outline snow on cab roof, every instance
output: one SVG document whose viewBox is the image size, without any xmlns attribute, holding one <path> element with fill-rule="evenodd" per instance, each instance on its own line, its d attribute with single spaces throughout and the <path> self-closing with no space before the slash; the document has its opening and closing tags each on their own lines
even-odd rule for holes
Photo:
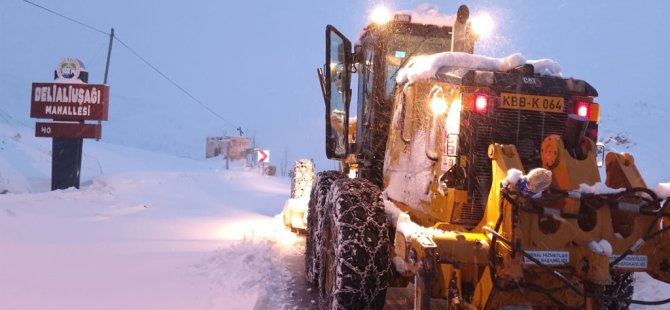
<svg viewBox="0 0 670 310">
<path fill-rule="evenodd" d="M 401 15 L 411 15 L 411 23 L 425 24 L 441 26 L 453 26 L 456 19 L 456 15 L 445 15 L 440 13 L 438 5 L 430 4 L 419 4 L 415 10 L 410 10 L 398 11 L 394 14 Z"/>
<path fill-rule="evenodd" d="M 454 67 L 501 72 L 505 72 L 522 65 L 527 64 L 533 65 L 535 74 L 562 77 L 560 64 L 550 59 L 528 60 L 519 53 L 517 53 L 501 58 L 496 58 L 470 54 L 461 52 L 444 52 L 431 55 L 425 55 L 412 57 L 404 67 L 399 70 L 396 80 L 397 84 L 412 83 L 418 80 L 435 78 L 436 74 L 441 67 Z"/>
<path fill-rule="evenodd" d="M 441 26 L 447 26 L 452 27 L 456 19 L 456 15 L 447 15 L 440 13 L 438 5 L 432 4 L 420 4 L 413 10 L 400 10 L 391 12 L 384 5 L 380 5 L 374 8 L 372 12 L 368 15 L 367 25 L 361 33 L 359 33 L 356 44 L 360 44 L 360 41 L 368 27 L 381 23 L 385 23 L 391 20 L 396 16 L 403 15 L 407 15 L 411 17 L 411 24 L 419 24 Z"/>
</svg>

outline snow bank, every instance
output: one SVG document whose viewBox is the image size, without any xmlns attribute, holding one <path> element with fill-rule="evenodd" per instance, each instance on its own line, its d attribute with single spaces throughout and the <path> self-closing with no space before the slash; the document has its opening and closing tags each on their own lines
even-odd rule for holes
<svg viewBox="0 0 670 310">
<path fill-rule="evenodd" d="M 50 180 L 51 158 L 50 154 L 51 150 L 51 139 L 39 138 L 34 137 L 34 129 L 20 126 L 16 126 L 0 123 L 0 192 L 6 191 L 11 193 L 35 191 L 36 187 L 43 191 L 50 189 Z M 84 159 L 82 170 L 86 169 L 86 159 Z M 84 157 L 88 156 L 85 152 Z"/>
<path fill-rule="evenodd" d="M 289 295 L 285 290 L 293 276 L 286 272 L 282 252 L 298 249 L 295 235 L 285 230 L 281 221 L 268 215 L 277 214 L 288 191 L 288 182 L 240 171 L 195 170 L 188 172 L 141 172 L 117 174 L 109 169 L 109 174 L 95 179 L 78 190 L 74 189 L 41 193 L 8 193 L 0 197 L 0 309 L 252 309 L 260 299 L 274 309 L 281 308 Z M 103 160 L 102 164 L 110 169 L 110 163 Z"/>
<path fill-rule="evenodd" d="M 558 76 L 562 76 L 560 64 L 550 59 L 532 60 L 528 60 L 518 53 L 513 54 L 503 58 L 496 58 L 470 54 L 461 52 L 444 52 L 431 55 L 424 55 L 412 57 L 406 66 L 399 71 L 395 81 L 400 84 L 405 83 L 411 83 L 417 80 L 434 78 L 436 74 L 441 67 L 459 67 L 500 72 L 504 72 L 525 64 L 531 64 L 535 66 L 535 73 L 543 75 Z"/>
<path fill-rule="evenodd" d="M 287 270 L 285 259 L 301 250 L 296 235 L 284 229 L 280 218 L 275 218 L 289 192 L 289 178 L 264 177 L 238 166 L 228 171 L 220 169 L 226 164 L 220 158 L 196 161 L 98 142 L 87 144 L 84 150 L 81 189 L 49 191 L 50 160 L 48 139 L 34 138 L 30 129 L 0 124 L 0 188 L 9 192 L 0 196 L 0 309 L 247 309 L 283 309 L 291 295 L 287 290 L 295 274 Z"/>
<path fill-rule="evenodd" d="M 213 293 L 211 299 L 212 309 L 255 309 L 258 305 L 257 300 L 261 300 L 268 305 L 277 305 L 286 304 L 289 295 L 287 291 L 289 282 L 294 278 L 289 271 L 283 267 L 282 258 L 279 254 L 275 242 L 268 240 L 255 241 L 251 240 L 243 240 L 229 247 L 220 249 L 213 253 L 203 261 L 193 266 L 196 270 L 209 284 L 209 291 Z"/>
<path fill-rule="evenodd" d="M 636 272 L 634 275 L 634 293 L 633 298 L 637 300 L 654 301 L 665 299 L 670 297 L 670 284 L 665 283 L 654 279 L 646 273 L 640 272 Z M 669 304 L 657 306 L 631 305 L 630 309 L 639 309 L 643 310 L 654 309 L 669 309 L 670 305 Z"/>
</svg>

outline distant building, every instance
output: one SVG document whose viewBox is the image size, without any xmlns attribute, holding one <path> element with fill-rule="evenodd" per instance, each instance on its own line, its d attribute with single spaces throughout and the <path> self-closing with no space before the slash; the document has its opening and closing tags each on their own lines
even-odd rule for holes
<svg viewBox="0 0 670 310">
<path fill-rule="evenodd" d="M 231 160 L 241 160 L 246 158 L 250 148 L 251 140 L 249 137 L 239 136 L 226 136 L 222 137 L 207 137 L 206 150 L 206 158 L 209 158 L 218 156 L 222 156 Z"/>
</svg>

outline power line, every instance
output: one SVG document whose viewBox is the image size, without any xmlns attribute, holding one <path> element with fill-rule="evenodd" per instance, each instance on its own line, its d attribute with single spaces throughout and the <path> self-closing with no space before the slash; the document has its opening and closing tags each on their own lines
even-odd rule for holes
<svg viewBox="0 0 670 310">
<path fill-rule="evenodd" d="M 153 65 L 133 49 L 117 37 L 113 38 L 125 47 L 148 66 L 181 91 L 192 99 L 192 100 L 200 105 L 214 115 L 223 120 L 233 127 L 237 127 L 233 123 L 229 121 L 216 112 L 196 98 L 189 92 L 174 81 L 166 75 L 155 66 Z"/>
<path fill-rule="evenodd" d="M 135 56 L 175 87 L 185 94 L 195 102 L 212 114 L 235 128 L 240 128 L 225 118 L 208 106 L 199 100 L 184 88 L 165 74 L 150 62 L 133 49 L 127 44 L 118 38 L 118 35 L 113 38 L 127 49 Z M 22 0 L 25 2 L 48 12 L 75 23 L 106 36 L 111 35 L 109 33 L 67 16 L 30 1 L 28 0 Z"/>
<path fill-rule="evenodd" d="M 46 11 L 61 17 L 85 27 L 97 32 L 101 33 L 105 35 L 109 35 L 110 34 L 102 30 L 96 28 L 87 24 L 74 19 L 59 13 L 40 5 L 35 3 L 28 0 L 22 0 L 25 2 L 42 9 Z"/>
</svg>

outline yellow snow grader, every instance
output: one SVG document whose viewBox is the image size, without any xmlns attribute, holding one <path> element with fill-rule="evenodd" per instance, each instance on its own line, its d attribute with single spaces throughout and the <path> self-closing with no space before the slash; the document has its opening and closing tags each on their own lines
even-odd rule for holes
<svg viewBox="0 0 670 310">
<path fill-rule="evenodd" d="M 461 6 L 450 25 L 423 24 L 411 15 L 397 14 L 386 21 L 367 25 L 353 49 L 349 40 L 333 26 L 326 27 L 326 64 L 318 72 L 325 101 L 326 155 L 341 162 L 341 170 L 319 172 L 314 179 L 307 212 L 305 264 L 307 279 L 318 287 L 320 309 L 382 309 L 388 287 L 414 285 L 414 309 L 428 309 L 437 298 L 450 309 L 626 309 L 630 304 L 659 305 L 670 300 L 644 301 L 632 299 L 632 272 L 646 272 L 660 281 L 670 282 L 670 201 L 649 190 L 636 168 L 632 155 L 608 153 L 597 143 L 600 109 L 595 88 L 583 80 L 560 77 L 551 61 L 528 61 L 516 54 L 502 60 L 472 55 L 477 36 L 472 30 L 467 6 Z M 351 73 L 358 74 L 356 111 L 350 111 Z M 606 177 L 603 184 L 598 166 L 601 160 L 606 164 Z"/>
</svg>

